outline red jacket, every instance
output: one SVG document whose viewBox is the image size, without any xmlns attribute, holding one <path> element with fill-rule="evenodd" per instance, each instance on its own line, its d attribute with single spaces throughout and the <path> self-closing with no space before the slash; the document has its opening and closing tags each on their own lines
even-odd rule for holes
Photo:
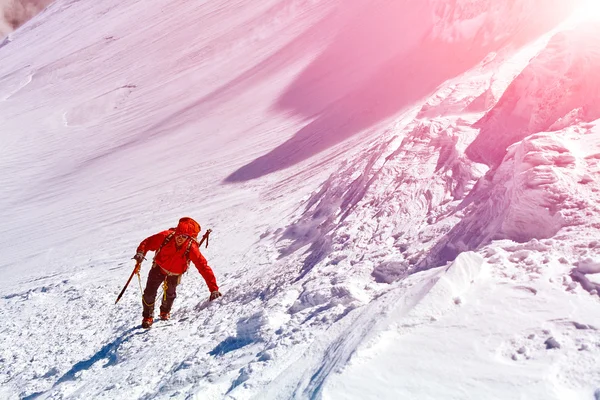
<svg viewBox="0 0 600 400">
<path fill-rule="evenodd" d="M 187 270 L 188 264 L 185 254 L 190 240 L 192 241 L 188 257 L 194 264 L 206 282 L 211 292 L 218 290 L 216 279 L 212 270 L 208 265 L 206 260 L 200 252 L 198 244 L 194 239 L 197 235 L 200 229 L 199 225 L 190 218 L 182 218 L 177 228 L 164 231 L 151 236 L 142 241 L 136 251 L 145 255 L 147 251 L 157 251 L 164 242 L 168 235 L 174 233 L 171 239 L 160 250 L 155 256 L 154 262 L 164 270 L 173 274 L 182 274 Z M 177 237 L 182 235 L 186 236 L 184 242 L 177 246 Z"/>
</svg>

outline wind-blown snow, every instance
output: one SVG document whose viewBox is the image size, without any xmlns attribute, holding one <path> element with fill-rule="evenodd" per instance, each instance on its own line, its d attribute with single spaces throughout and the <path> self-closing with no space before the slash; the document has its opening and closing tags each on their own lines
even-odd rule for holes
<svg viewBox="0 0 600 400">
<path fill-rule="evenodd" d="M 600 397 L 600 296 L 600 188 L 598 107 L 599 25 L 588 1 L 389 1 L 293 0 L 188 2 L 184 1 L 58 1 L 0 44 L 0 187 L 0 322 L 0 398 L 393 399 L 563 399 Z M 170 323 L 157 322 L 151 330 L 141 330 L 140 286 L 135 279 L 118 305 L 112 304 L 131 271 L 133 250 L 144 237 L 171 226 L 186 214 L 214 232 L 204 252 L 225 296 L 210 304 L 203 280 L 194 270 L 183 277 Z"/>
</svg>

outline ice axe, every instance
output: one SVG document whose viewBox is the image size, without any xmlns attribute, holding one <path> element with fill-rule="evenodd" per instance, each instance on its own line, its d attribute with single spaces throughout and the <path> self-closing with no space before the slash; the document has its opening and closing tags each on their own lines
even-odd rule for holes
<svg viewBox="0 0 600 400">
<path fill-rule="evenodd" d="M 136 263 L 135 267 L 126 283 L 124 287 L 118 296 L 115 302 L 116 305 L 121 298 L 128 286 L 134 275 L 137 274 L 138 274 L 139 277 L 139 272 L 141 268 L 141 262 L 136 262 Z"/>
<path fill-rule="evenodd" d="M 198 244 L 199 249 L 206 239 L 206 247 L 208 247 L 208 242 L 209 236 L 212 231 L 211 229 L 207 229 L 205 233 L 202 237 L 199 243 Z"/>
</svg>

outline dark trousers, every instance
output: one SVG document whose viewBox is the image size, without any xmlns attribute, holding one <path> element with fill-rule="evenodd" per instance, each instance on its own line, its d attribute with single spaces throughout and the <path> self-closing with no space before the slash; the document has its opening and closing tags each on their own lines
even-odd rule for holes
<svg viewBox="0 0 600 400">
<path fill-rule="evenodd" d="M 181 275 L 167 275 L 157 266 L 153 266 L 149 273 L 143 296 L 143 318 L 153 317 L 154 311 L 154 302 L 155 304 L 158 289 L 165 281 L 167 285 L 166 298 L 164 294 L 161 295 L 161 304 L 160 311 L 166 313 L 170 312 L 171 308 L 176 297 L 176 288 L 180 280 Z"/>
</svg>

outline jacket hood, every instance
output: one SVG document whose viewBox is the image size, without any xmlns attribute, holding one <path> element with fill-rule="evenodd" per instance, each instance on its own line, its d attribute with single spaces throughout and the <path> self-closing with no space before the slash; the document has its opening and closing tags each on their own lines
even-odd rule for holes
<svg viewBox="0 0 600 400">
<path fill-rule="evenodd" d="M 178 224 L 175 230 L 175 234 L 187 235 L 196 238 L 199 233 L 201 229 L 200 225 L 193 219 L 189 217 L 184 217 L 180 219 Z"/>
</svg>

